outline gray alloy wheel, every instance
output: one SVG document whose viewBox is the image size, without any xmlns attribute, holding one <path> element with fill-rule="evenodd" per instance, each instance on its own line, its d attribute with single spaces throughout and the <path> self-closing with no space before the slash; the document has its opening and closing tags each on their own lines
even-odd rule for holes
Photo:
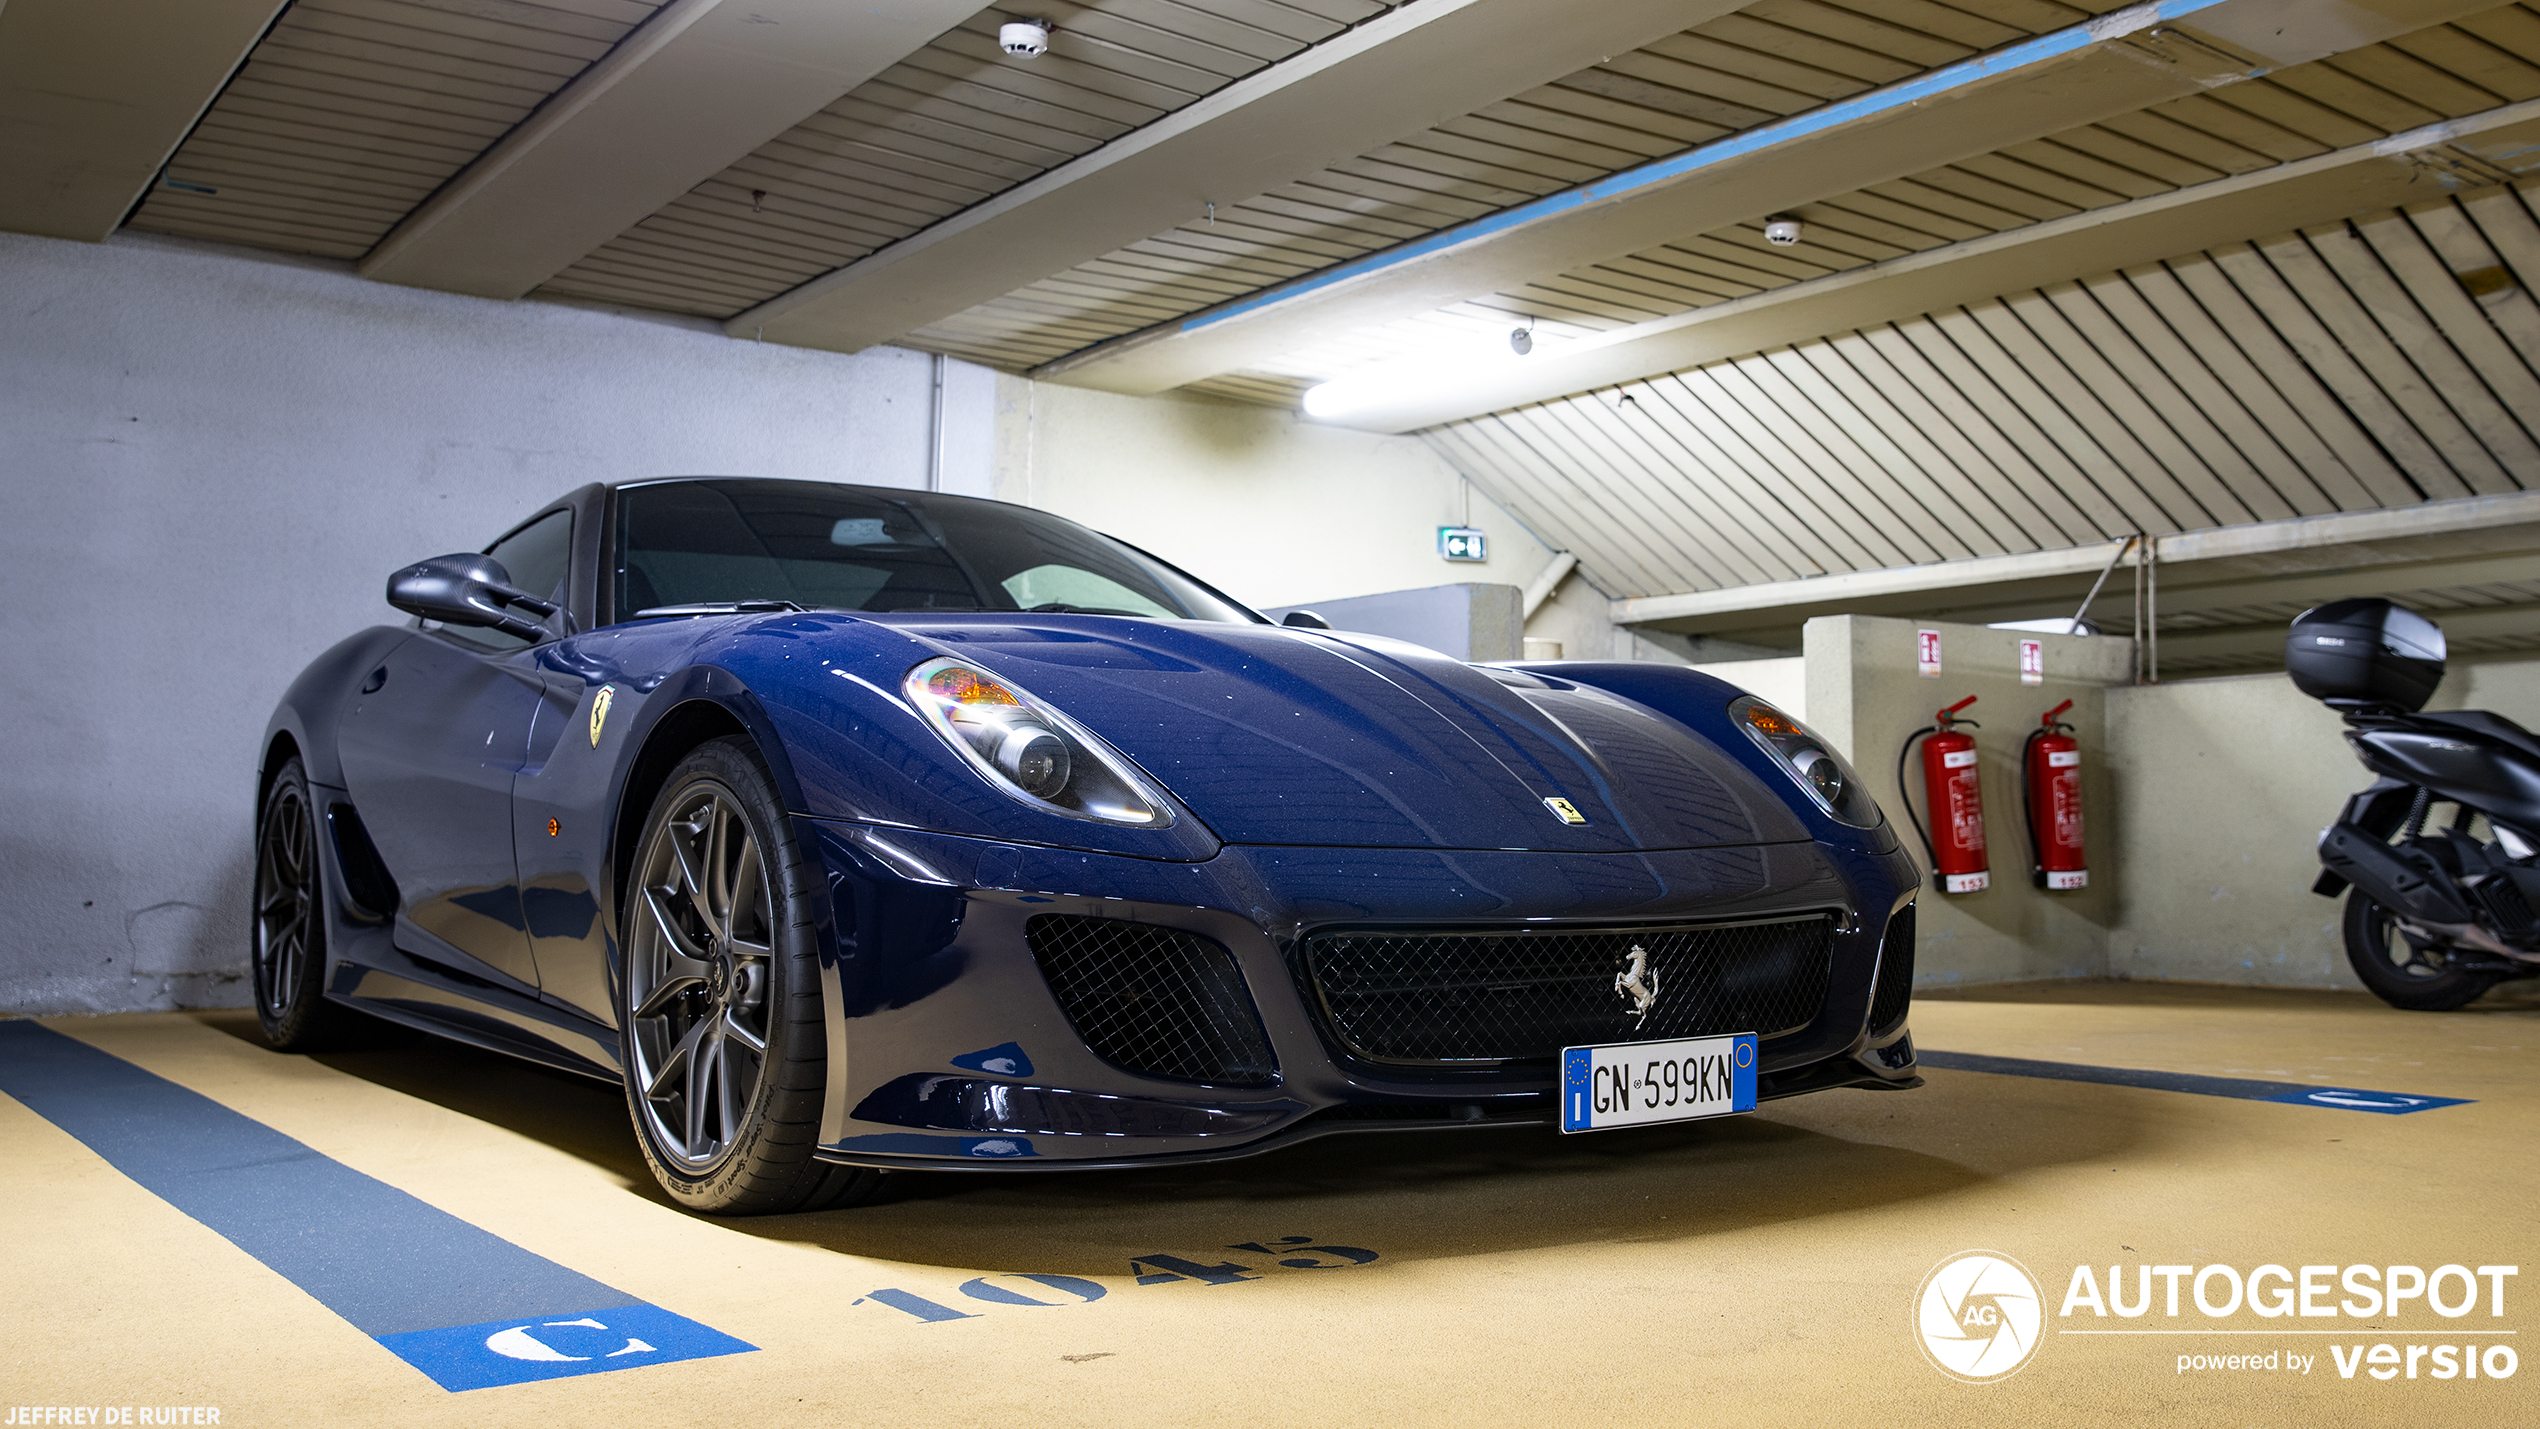
<svg viewBox="0 0 2540 1429">
<path fill-rule="evenodd" d="M 870 1195 L 880 1173 L 813 1160 L 825 1091 L 825 1040 L 814 938 L 811 884 L 768 776 L 746 743 L 728 738 L 699 747 L 674 770 L 644 825 L 626 898 L 621 1020 L 630 1111 L 648 1160 L 665 1189 L 689 1208 L 722 1214 L 804 1210 Z"/>
<path fill-rule="evenodd" d="M 307 1050 L 334 1044 L 353 1025 L 355 1015 L 324 999 L 325 925 L 317 844 L 317 817 L 300 757 L 294 755 L 276 771 L 259 812 L 253 890 L 251 972 L 259 1024 L 268 1043 L 281 1050 Z"/>
<path fill-rule="evenodd" d="M 2388 1004 L 2406 1010 L 2447 1011 L 2459 1008 L 2483 995 L 2497 980 L 2495 975 L 2454 966 L 2456 955 L 2437 945 L 2421 944 L 2401 930 L 2387 909 L 2358 890 L 2349 890 L 2343 917 L 2343 934 L 2351 967 L 2368 989 Z"/>
<path fill-rule="evenodd" d="M 635 1073 L 648 1128 L 662 1153 L 690 1174 L 707 1171 L 731 1151 L 758 1094 L 767 1051 L 773 912 L 760 846 L 733 794 L 710 781 L 694 781 L 654 829 L 637 894 L 642 903 L 627 965 Z"/>
</svg>

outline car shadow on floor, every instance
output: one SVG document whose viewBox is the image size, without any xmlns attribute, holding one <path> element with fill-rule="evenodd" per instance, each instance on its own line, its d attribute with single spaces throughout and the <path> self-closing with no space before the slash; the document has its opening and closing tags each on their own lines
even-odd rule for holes
<svg viewBox="0 0 2540 1429">
<path fill-rule="evenodd" d="M 525 1136 L 615 1174 L 637 1193 L 666 1206 L 675 1203 L 657 1187 L 634 1142 L 624 1091 L 617 1085 L 560 1071 L 382 1022 L 374 1024 L 354 1047 L 309 1054 L 309 1059 L 334 1070 Z M 191 1013 L 197 1022 L 279 1057 L 267 1048 L 252 1011 Z"/>
<path fill-rule="evenodd" d="M 2120 1160 L 2148 1134 L 2140 1101 L 2093 1096 L 2089 1115 L 2040 1114 L 2032 1102 L 2066 1102 L 2091 1088 L 1954 1078 L 1916 1092 L 1832 1091 L 1766 1105 L 1759 1115 L 1573 1137 L 1540 1127 L 1339 1134 L 1234 1161 L 1111 1172 L 895 1172 L 873 1203 L 827 1212 L 718 1221 L 732 1231 L 911 1265 L 1083 1275 L 1123 1275 L 1130 1258 L 1152 1252 L 1192 1256 L 1240 1242 L 1299 1237 L 1369 1249 L 1394 1262 L 1579 1244 L 1681 1239 L 1865 1211 L 1959 1192 L 2035 1166 Z M 622 1093 L 614 1087 L 436 1038 L 416 1037 L 316 1057 L 330 1068 L 531 1138 L 610 1172 L 635 1196 L 667 1206 L 636 1148 Z M 251 1014 L 197 1014 L 205 1024 L 261 1046 Z M 1984 1143 L 1980 1168 L 1960 1154 L 1972 1126 Z"/>
<path fill-rule="evenodd" d="M 1395 1262 L 1595 1244 L 1677 1241 L 1867 1212 L 1958 1194 L 2033 1167 L 2122 1161 L 2146 1135 L 2140 1103 L 2109 1097 L 2088 1116 L 2037 1115 L 2034 1106 L 1986 1106 L 2001 1079 L 1952 1078 L 1950 1085 L 1903 1093 L 1838 1090 L 1766 1105 L 1757 1115 L 1571 1137 L 1547 1128 L 1364 1133 L 1328 1137 L 1242 1160 L 1114 1173 L 906 1173 L 903 1188 L 881 1204 L 814 1215 L 758 1218 L 735 1229 L 864 1256 L 918 1264 L 1088 1275 L 1125 1274 L 1130 1259 L 1153 1250 L 1189 1256 L 1295 1236 L 1368 1248 Z M 2069 1103 L 2078 1089 L 2018 1086 L 2015 1103 Z M 1981 1165 L 1958 1154 L 1972 1122 L 1986 1123 Z"/>
</svg>

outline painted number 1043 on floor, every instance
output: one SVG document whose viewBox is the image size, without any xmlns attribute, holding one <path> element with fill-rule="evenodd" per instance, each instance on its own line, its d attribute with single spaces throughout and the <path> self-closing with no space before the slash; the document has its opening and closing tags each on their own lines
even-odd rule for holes
<svg viewBox="0 0 2540 1429">
<path fill-rule="evenodd" d="M 1562 1131 L 1577 1132 L 1682 1121 L 1753 1111 L 1757 1103 L 1757 1038 L 1752 1032 L 1706 1038 L 1566 1048 L 1563 1053 Z"/>
</svg>

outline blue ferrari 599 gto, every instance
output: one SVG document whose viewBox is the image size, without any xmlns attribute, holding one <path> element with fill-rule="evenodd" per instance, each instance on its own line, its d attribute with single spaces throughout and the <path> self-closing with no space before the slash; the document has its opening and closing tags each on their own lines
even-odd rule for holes
<svg viewBox="0 0 2540 1429">
<path fill-rule="evenodd" d="M 1343 1130 L 1541 1125 L 1575 1132 L 1728 1113 L 1806 1090 L 1919 1085 L 1907 1029 L 1917 872 L 1852 770 L 1803 726 L 1736 688 L 1686 668 L 1623 661 L 1473 666 L 1409 644 L 1265 618 L 1140 550 L 1040 511 L 949 495 L 765 479 L 669 479 L 583 487 L 475 554 L 425 560 L 392 576 L 387 598 L 415 621 L 363 631 L 318 658 L 283 697 L 262 748 L 252 949 L 256 1008 L 275 1046 L 309 1048 L 348 1036 L 364 1013 L 624 1084 L 638 1142 L 667 1191 L 686 1206 L 725 1214 L 813 1209 L 867 1198 L 888 1170 L 1112 1167 L 1240 1156 Z"/>
</svg>

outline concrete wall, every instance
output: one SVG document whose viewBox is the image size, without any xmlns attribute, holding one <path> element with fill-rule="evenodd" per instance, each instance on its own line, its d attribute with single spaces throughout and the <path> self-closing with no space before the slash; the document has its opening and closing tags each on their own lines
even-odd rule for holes
<svg viewBox="0 0 2540 1429">
<path fill-rule="evenodd" d="M 2108 969 L 2110 931 L 2132 875 L 2122 863 L 2106 868 L 2094 852 L 2090 888 L 2049 894 L 2030 885 L 2019 756 L 2023 740 L 2043 712 L 2069 697 L 2075 706 L 2064 716 L 2086 752 L 2106 749 L 2106 687 L 2130 673 L 2130 642 L 2109 638 L 2053 636 L 1969 626 L 1855 616 L 1812 619 L 1805 627 L 1806 721 L 1845 754 L 1891 815 L 1904 823 L 1896 768 L 1900 747 L 1911 732 L 1933 722 L 1933 711 L 1972 693 L 1981 776 L 1992 886 L 1978 893 L 1946 896 L 1925 883 L 1919 920 L 1918 986 L 2104 975 Z M 2108 760 L 2085 757 L 2083 795 L 2088 845 L 2095 851 L 2125 823 L 2124 809 L 2112 804 Z M 2045 680 L 2035 687 L 2019 682 L 2018 642 L 2025 637 L 2044 642 Z M 1917 674 L 1917 631 L 1941 632 L 1942 672 L 1937 678 Z M 1905 773 L 1915 810 L 1923 810 L 1918 757 Z M 1922 848 L 1912 851 L 1929 872 Z"/>
<path fill-rule="evenodd" d="M 1461 582 L 1526 586 L 1553 553 L 1419 440 L 1320 426 L 1272 409 L 1183 397 L 1135 398 L 1001 377 L 995 495 L 1069 516 L 1154 552 L 1256 607 L 1313 607 L 1335 599 Z M 1473 525 L 1489 533 L 1489 562 L 1448 564 L 1436 552 L 1437 527 Z"/>
<path fill-rule="evenodd" d="M 2313 843 L 2348 795 L 2372 781 L 2342 741 L 2337 715 L 2301 694 L 2279 673 L 2109 690 L 2107 759 L 2123 816 L 2111 829 L 2110 862 L 2121 871 L 2117 922 L 2109 941 L 2108 970 L 2116 976 L 2317 988 L 2360 988 L 2347 967 L 2337 925 L 2343 904 L 2308 892 L 2319 870 Z M 2429 707 L 2492 709 L 2528 726 L 2540 720 L 2540 661 L 2454 667 Z"/>
<path fill-rule="evenodd" d="M 1461 582 L 1321 602 L 1309 608 L 1335 630 L 1377 635 L 1418 644 L 1466 661 L 1505 661 L 1519 658 L 1523 592 L 1513 586 Z M 1281 620 L 1295 607 L 1266 607 L 1262 613 Z"/>
<path fill-rule="evenodd" d="M 13 669 L 0 708 L 16 739 L 0 781 L 10 818 L 0 862 L 0 1010 L 104 1010 L 242 1002 L 253 765 L 264 720 L 294 673 L 343 634 L 394 617 L 379 595 L 387 571 L 416 556 L 478 547 L 536 506 L 585 481 L 645 474 L 738 473 L 922 486 L 1022 501 L 1082 519 L 1166 555 L 1256 605 L 1292 604 L 1462 580 L 1522 587 L 1551 554 L 1418 441 L 1318 427 L 1274 411 L 1189 399 L 1133 399 L 1045 386 L 896 349 L 846 356 L 732 341 L 709 323 L 546 302 L 501 303 L 366 283 L 342 266 L 129 234 L 98 246 L 0 234 L 0 619 Z M 1481 525 L 1493 538 L 1490 563 L 1448 565 L 1435 554 L 1436 526 Z M 945 422 L 934 422 L 937 372 L 945 378 Z"/>
<path fill-rule="evenodd" d="M 1767 694 L 1792 662 L 1804 664 L 1806 700 L 1798 714 L 1843 751 L 1901 824 L 1896 754 L 1907 733 L 1931 722 L 1933 709 L 1974 693 L 1993 887 L 1971 895 L 1923 894 L 1917 984 L 1932 985 L 2096 976 L 2356 990 L 2337 931 L 2341 904 L 2308 892 L 2318 872 L 2314 841 L 2348 795 L 2371 781 L 2342 741 L 2340 720 L 2277 673 L 2132 686 L 2129 642 L 1864 617 L 1809 621 L 1804 662 L 1760 661 L 1702 667 Z M 2029 885 L 2018 749 L 2040 712 L 2068 696 L 2085 759 L 2084 805 L 2092 884 L 2086 892 L 2048 894 Z M 2540 660 L 2456 666 L 2428 707 L 2493 709 L 2529 726 L 2540 721 Z M 2044 640 L 2047 680 L 2034 688 L 2017 682 L 2017 640 Z M 1923 628 L 1942 632 L 1943 674 L 1933 679 L 1917 674 L 1915 634 Z M 1923 793 L 1917 766 L 1906 773 L 1918 811 Z"/>
<path fill-rule="evenodd" d="M 730 341 L 708 324 L 549 303 L 498 303 L 364 283 L 340 267 L 141 237 L 90 245 L 0 236 L 0 619 L 15 672 L 0 701 L 16 742 L 0 780 L 12 817 L 0 839 L 1 1009 L 112 1009 L 241 1001 L 252 761 L 265 716 L 292 674 L 335 638 L 393 615 L 378 599 L 385 571 L 420 554 L 475 547 L 551 496 L 587 480 L 648 473 L 735 472 L 921 486 L 938 460 L 944 488 L 1029 502 L 1119 533 L 1268 608 L 1466 582 L 1523 587 L 1553 554 L 1417 441 L 1322 428 L 1267 409 L 1075 391 L 945 364 L 946 423 L 935 431 L 932 359 L 889 349 L 849 357 Z M 1704 666 L 1791 709 L 1842 747 L 1893 809 L 1895 746 L 1940 703 L 1977 692 L 1996 886 L 1982 895 L 1925 898 L 1925 981 L 2095 975 L 2348 986 L 2330 902 L 2309 896 L 2312 836 L 2363 778 L 2328 714 L 2275 675 L 2128 688 L 2124 642 L 2047 636 L 2047 685 L 2016 683 L 2016 632 L 1943 625 L 1944 677 L 1916 676 L 1912 622 L 1849 617 L 1810 623 L 1806 656 Z M 2052 898 L 2027 886 L 2014 758 L 2036 713 L 2070 693 L 2086 750 L 2094 888 Z M 1573 658 L 1701 658 L 1607 623 L 1604 594 L 1574 574 L 1526 626 Z M 2540 722 L 2540 660 L 2458 668 L 2435 701 Z M 1474 524 L 1492 533 L 1491 563 L 1451 566 L 1435 555 L 1435 527 Z"/>
<path fill-rule="evenodd" d="M 1761 655 L 1784 653 L 1689 639 L 1681 636 L 1614 625 L 1610 618 L 1610 598 L 1583 573 L 1574 569 L 1524 624 L 1524 639 L 1551 641 L 1561 646 L 1560 658 L 1641 660 L 1683 664 L 1707 660 L 1735 662 Z"/>
<path fill-rule="evenodd" d="M 0 618 L 11 669 L 0 703 L 12 745 L 1 767 L 0 1009 L 118 1009 L 243 1001 L 253 768 L 263 724 L 287 683 L 310 658 L 347 633 L 395 617 L 379 595 L 389 569 L 422 555 L 479 547 L 538 504 L 594 478 L 733 471 L 913 486 L 926 482 L 932 408 L 930 359 L 889 349 L 851 357 L 730 341 L 709 325 L 542 303 L 507 304 L 367 283 L 342 268 L 129 236 L 99 246 L 0 234 Z M 956 370 L 950 447 L 975 453 L 967 484 L 986 488 L 993 385 Z"/>
</svg>

